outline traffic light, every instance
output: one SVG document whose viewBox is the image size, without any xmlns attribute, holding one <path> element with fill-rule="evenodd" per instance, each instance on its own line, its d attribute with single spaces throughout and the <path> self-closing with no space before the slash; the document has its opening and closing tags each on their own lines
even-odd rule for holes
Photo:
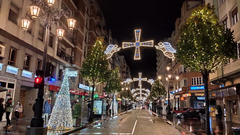
<svg viewBox="0 0 240 135">
<path fill-rule="evenodd" d="M 42 70 L 37 70 L 36 72 L 36 76 L 37 76 L 34 81 L 34 88 L 39 88 L 43 86 L 44 86 L 44 74 Z"/>
</svg>

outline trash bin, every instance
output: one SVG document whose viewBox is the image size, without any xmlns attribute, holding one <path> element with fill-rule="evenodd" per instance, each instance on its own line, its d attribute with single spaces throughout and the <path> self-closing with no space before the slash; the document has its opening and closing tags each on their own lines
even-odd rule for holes
<svg viewBox="0 0 240 135">
<path fill-rule="evenodd" d="M 232 127 L 233 135 L 240 135 L 240 127 Z"/>
</svg>

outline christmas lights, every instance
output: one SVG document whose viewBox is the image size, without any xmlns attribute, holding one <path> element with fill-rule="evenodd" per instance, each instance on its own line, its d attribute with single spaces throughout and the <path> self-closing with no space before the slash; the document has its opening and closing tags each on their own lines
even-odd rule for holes
<svg viewBox="0 0 240 135">
<path fill-rule="evenodd" d="M 142 78 L 142 73 L 141 72 L 137 73 L 139 74 L 139 78 L 133 78 L 133 81 L 139 81 L 138 86 L 141 87 L 142 87 L 142 81 L 147 81 L 147 78 Z"/>
<path fill-rule="evenodd" d="M 68 71 L 66 68 L 64 75 L 63 81 L 61 87 L 61 88 L 58 94 L 55 105 L 54 105 L 50 119 L 47 126 L 49 128 L 47 129 L 60 130 L 68 130 L 73 128 L 72 115 L 71 105 L 70 101 L 69 86 L 68 75 Z"/>
<path fill-rule="evenodd" d="M 175 58 L 174 53 L 176 53 L 176 51 L 169 42 L 161 42 L 157 44 L 159 45 L 154 47 L 157 47 L 155 48 L 162 51 L 164 55 L 171 59 L 172 59 L 173 62 Z"/>
<path fill-rule="evenodd" d="M 140 52 L 140 48 L 141 46 L 146 47 L 153 47 L 154 43 L 154 41 L 152 40 L 141 42 L 140 43 L 141 33 L 141 29 L 136 29 L 134 30 L 135 32 L 135 42 L 124 42 L 122 43 L 122 47 L 123 49 L 132 47 L 136 47 L 135 48 L 134 60 L 140 60 L 141 58 Z"/>
<path fill-rule="evenodd" d="M 148 79 L 148 81 L 146 81 L 152 85 L 154 82 L 154 80 L 152 79 Z"/>
<path fill-rule="evenodd" d="M 128 83 L 128 84 L 132 82 L 133 80 L 129 78 L 127 79 L 126 80 L 126 81 L 121 82 L 123 83 Z"/>
<path fill-rule="evenodd" d="M 118 47 L 118 45 L 114 45 L 110 44 L 111 45 L 108 45 L 105 51 L 104 52 L 104 53 L 107 57 L 107 59 L 111 58 L 114 53 L 120 51 L 121 47 Z"/>
</svg>

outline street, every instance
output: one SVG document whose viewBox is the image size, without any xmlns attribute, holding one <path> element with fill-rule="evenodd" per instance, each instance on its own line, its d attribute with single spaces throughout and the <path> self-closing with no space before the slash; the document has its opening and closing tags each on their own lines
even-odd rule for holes
<svg viewBox="0 0 240 135">
<path fill-rule="evenodd" d="M 99 124 L 82 130 L 79 132 L 74 133 L 71 135 L 86 134 L 111 134 L 138 135 L 181 135 L 181 134 L 178 130 L 164 122 L 161 118 L 150 115 L 148 111 L 146 110 L 137 109 L 137 110 L 130 111 L 125 114 L 116 117 L 109 120 L 109 121 L 102 123 L 97 123 Z"/>
</svg>

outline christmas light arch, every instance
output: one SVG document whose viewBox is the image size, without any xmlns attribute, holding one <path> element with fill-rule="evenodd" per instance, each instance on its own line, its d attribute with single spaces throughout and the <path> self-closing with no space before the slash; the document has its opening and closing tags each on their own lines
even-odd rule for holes
<svg viewBox="0 0 240 135">
<path fill-rule="evenodd" d="M 141 60 L 141 54 L 140 47 L 154 47 L 154 41 L 152 40 L 142 42 L 140 41 L 141 37 L 141 29 L 136 29 L 134 30 L 135 36 L 135 42 L 123 42 L 122 45 L 122 49 L 125 49 L 135 47 L 134 61 L 135 60 Z M 159 42 L 158 45 L 155 45 L 155 48 L 158 50 L 162 51 L 165 56 L 173 60 L 175 59 L 174 53 L 175 55 L 176 51 L 172 46 L 171 43 L 167 42 Z M 109 44 L 104 52 L 107 57 L 107 59 L 110 59 L 113 55 L 115 53 L 121 50 L 121 47 L 117 46 L 119 45 L 115 45 Z"/>
</svg>

